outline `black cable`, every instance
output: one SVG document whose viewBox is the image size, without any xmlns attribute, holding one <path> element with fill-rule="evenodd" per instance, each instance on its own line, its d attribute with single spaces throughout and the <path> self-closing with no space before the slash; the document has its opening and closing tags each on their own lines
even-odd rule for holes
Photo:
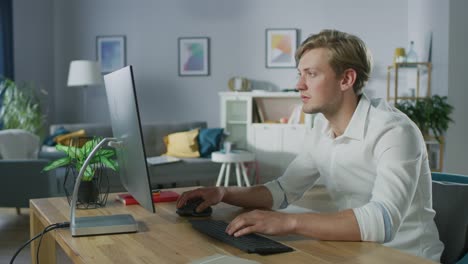
<svg viewBox="0 0 468 264">
<path fill-rule="evenodd" d="M 46 227 L 43 231 L 39 233 L 35 236 L 29 240 L 18 249 L 15 253 L 10 261 L 10 264 L 14 264 L 13 263 L 17 256 L 25 247 L 38 238 L 41 237 L 41 240 L 44 234 L 54 229 L 59 228 L 63 228 L 71 226 L 69 222 L 64 222 L 62 223 L 58 223 L 52 224 Z M 39 251 L 39 247 L 40 245 L 39 243 L 37 251 Z"/>
<path fill-rule="evenodd" d="M 43 236 L 45 234 L 50 231 L 55 230 L 53 229 L 68 227 L 70 226 L 69 222 L 66 222 L 62 223 L 57 223 L 48 227 L 45 228 L 42 233 L 40 237 L 40 238 L 36 251 L 36 264 L 39 264 L 39 256 L 40 248 Z"/>
<path fill-rule="evenodd" d="M 57 224 L 54 224 L 54 225 L 47 227 L 42 231 L 37 247 L 36 252 L 36 264 L 39 264 L 39 252 L 41 244 L 44 234 L 45 234 L 50 231 L 57 228 Z"/>
</svg>

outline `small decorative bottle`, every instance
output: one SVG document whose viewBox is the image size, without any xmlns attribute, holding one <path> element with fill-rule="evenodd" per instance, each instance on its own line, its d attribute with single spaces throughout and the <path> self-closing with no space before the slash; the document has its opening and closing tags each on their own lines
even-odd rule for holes
<svg viewBox="0 0 468 264">
<path fill-rule="evenodd" d="M 418 61 L 418 56 L 414 49 L 414 41 L 412 41 L 411 40 L 409 49 L 406 55 L 406 62 L 411 63 L 419 62 Z"/>
</svg>

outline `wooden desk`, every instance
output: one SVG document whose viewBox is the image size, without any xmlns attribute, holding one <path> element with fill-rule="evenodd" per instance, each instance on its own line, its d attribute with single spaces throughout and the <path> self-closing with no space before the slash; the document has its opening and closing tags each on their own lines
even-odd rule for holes
<svg viewBox="0 0 468 264">
<path fill-rule="evenodd" d="M 355 242 L 331 242 L 319 241 L 301 237 L 278 237 L 274 239 L 295 248 L 294 252 L 265 256 L 254 254 L 248 254 L 226 244 L 210 238 L 193 229 L 186 219 L 178 216 L 175 212 L 175 203 L 156 203 L 156 214 L 152 214 L 139 206 L 125 206 L 115 200 L 115 195 L 110 193 L 108 202 L 105 208 L 86 210 L 77 210 L 77 217 L 83 216 L 131 213 L 139 224 L 139 233 L 81 237 L 72 237 L 69 229 L 60 229 L 49 232 L 43 239 L 40 251 L 40 263 L 55 263 L 55 248 L 57 244 L 63 249 L 74 263 L 187 263 L 191 261 L 216 254 L 234 255 L 243 258 L 250 259 L 263 263 L 413 263 L 433 263 L 428 260 L 409 255 L 404 253 L 375 243 Z M 47 198 L 30 200 L 30 215 L 31 237 L 42 231 L 44 227 L 53 223 L 69 221 L 70 208 L 65 198 Z M 224 204 L 215 205 L 212 219 L 230 220 L 244 210 Z M 32 263 L 35 263 L 37 240 L 31 246 Z M 180 193 L 188 188 L 173 189 Z"/>
</svg>

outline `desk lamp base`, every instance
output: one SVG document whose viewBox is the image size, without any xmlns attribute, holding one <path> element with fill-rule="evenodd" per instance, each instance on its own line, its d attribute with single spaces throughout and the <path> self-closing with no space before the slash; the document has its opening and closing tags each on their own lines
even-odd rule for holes
<svg viewBox="0 0 468 264">
<path fill-rule="evenodd" d="M 102 235 L 107 234 L 128 233 L 132 233 L 137 232 L 138 226 L 135 220 L 132 215 L 128 214 L 120 214 L 118 215 L 99 216 L 85 217 L 80 217 L 75 219 L 75 224 L 70 226 L 71 232 L 73 237 L 79 236 Z"/>
</svg>

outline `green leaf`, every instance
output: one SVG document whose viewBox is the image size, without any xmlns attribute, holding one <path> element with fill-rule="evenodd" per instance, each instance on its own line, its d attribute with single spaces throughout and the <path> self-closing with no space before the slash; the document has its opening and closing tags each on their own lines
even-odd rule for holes
<svg viewBox="0 0 468 264">
<path fill-rule="evenodd" d="M 108 158 L 103 156 L 102 158 L 101 156 L 101 161 L 104 165 L 105 166 L 115 171 L 117 170 L 117 168 L 115 160 L 109 159 Z"/>
<path fill-rule="evenodd" d="M 49 171 L 56 168 L 64 166 L 70 164 L 70 160 L 71 161 L 69 157 L 64 157 L 50 163 L 45 167 L 44 167 L 42 171 Z"/>
<path fill-rule="evenodd" d="M 90 166 L 87 166 L 82 180 L 87 181 L 93 180 L 92 179 L 94 175 L 95 170 Z"/>
<path fill-rule="evenodd" d="M 399 101 L 395 106 L 409 117 L 419 128 L 423 134 L 428 134 L 431 132 L 440 142 L 440 136 L 447 131 L 450 123 L 454 123 L 450 116 L 453 111 L 453 106 L 448 103 L 446 96 L 432 95 L 434 96 L 419 99 L 415 101 L 407 100 Z"/>
<path fill-rule="evenodd" d="M 56 147 L 56 149 L 65 153 L 72 159 L 76 159 L 79 155 L 78 150 L 78 148 L 71 146 L 67 146 L 59 144 L 57 144 Z"/>
<path fill-rule="evenodd" d="M 83 145 L 81 149 L 81 153 L 84 158 L 88 157 L 89 155 L 92 151 L 99 143 L 101 139 L 98 137 L 96 137 L 88 141 Z"/>
<path fill-rule="evenodd" d="M 96 156 L 102 157 L 103 156 L 109 158 L 115 155 L 115 150 L 111 149 L 99 149 L 101 150 L 97 151 Z"/>
<path fill-rule="evenodd" d="M 3 95 L 3 106 L 0 112 L 0 118 L 3 122 L 3 127 L 6 129 L 23 129 L 41 136 L 43 131 L 42 125 L 45 118 L 44 117 L 41 112 L 38 93 L 37 94 L 38 89 L 35 89 L 32 84 L 25 83 L 17 84 L 10 80 L 6 79 L 0 83 L 1 90 L 6 89 Z"/>
<path fill-rule="evenodd" d="M 110 157 L 114 156 L 115 152 L 114 150 L 100 149 L 102 150 L 97 151 L 94 156 L 92 160 L 91 159 L 91 163 L 99 163 L 103 157 L 106 158 L 112 158 Z"/>
</svg>

